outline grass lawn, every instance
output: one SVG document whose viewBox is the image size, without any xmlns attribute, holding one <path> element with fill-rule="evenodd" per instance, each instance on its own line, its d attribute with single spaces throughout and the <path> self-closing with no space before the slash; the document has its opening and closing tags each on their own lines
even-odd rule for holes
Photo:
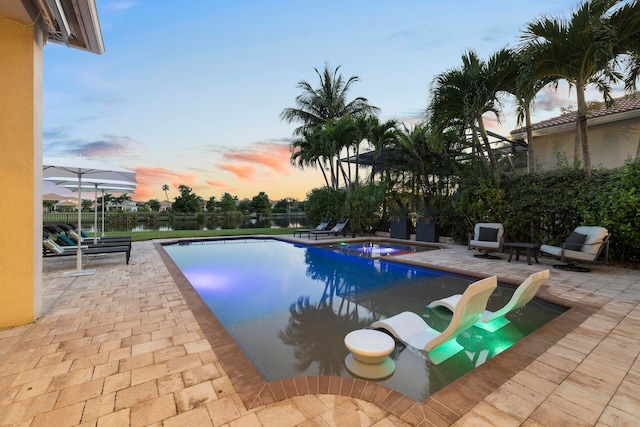
<svg viewBox="0 0 640 427">
<path fill-rule="evenodd" d="M 251 228 L 249 229 L 236 229 L 214 230 L 182 230 L 160 231 L 126 232 L 108 232 L 104 234 L 107 236 L 117 236 L 130 235 L 133 241 L 142 241 L 156 239 L 186 238 L 195 237 L 212 237 L 227 236 L 250 235 L 260 234 L 267 235 L 293 234 L 293 228 Z M 93 237 L 91 233 L 88 233 L 90 237 Z"/>
</svg>

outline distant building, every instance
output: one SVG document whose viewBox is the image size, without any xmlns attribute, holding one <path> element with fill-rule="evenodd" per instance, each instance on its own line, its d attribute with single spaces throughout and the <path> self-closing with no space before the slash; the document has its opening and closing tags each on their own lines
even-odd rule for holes
<svg viewBox="0 0 640 427">
<path fill-rule="evenodd" d="M 608 109 L 604 105 L 598 110 L 590 113 L 587 120 L 588 132 L 588 143 L 593 167 L 615 168 L 623 165 L 627 159 L 638 155 L 640 140 L 640 96 L 629 95 L 621 98 L 616 98 L 614 106 Z M 573 164 L 576 129 L 576 112 L 566 114 L 536 123 L 532 125 L 533 137 L 531 143 L 535 159 L 535 166 L 547 170 L 557 168 L 559 159 L 566 158 L 569 164 Z M 520 128 L 511 132 L 512 140 L 519 142 L 526 140 L 526 128 Z"/>
<path fill-rule="evenodd" d="M 121 204 L 121 206 L 122 210 L 126 212 L 137 212 L 138 208 L 137 203 L 132 201 L 126 200 Z"/>
<path fill-rule="evenodd" d="M 173 202 L 165 200 L 160 202 L 160 211 L 166 211 L 171 209 Z"/>
</svg>

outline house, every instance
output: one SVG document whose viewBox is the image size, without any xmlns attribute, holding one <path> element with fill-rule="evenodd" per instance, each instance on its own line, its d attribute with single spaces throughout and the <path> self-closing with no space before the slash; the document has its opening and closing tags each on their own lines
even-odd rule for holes
<svg viewBox="0 0 640 427">
<path fill-rule="evenodd" d="M 105 52 L 95 0 L 54 1 L 32 0 L 1 0 L 0 5 L 0 93 L 0 132 L 2 136 L 3 154 L 0 158 L 0 176 L 4 184 L 0 189 L 0 200 L 12 202 L 0 204 L 0 222 L 20 231 L 21 238 L 13 242 L 10 250 L 3 251 L 0 272 L 2 291 L 0 295 L 0 327 L 28 324 L 39 316 L 42 310 L 42 235 L 40 230 L 42 226 L 42 126 L 43 104 L 42 95 L 43 49 L 47 42 L 60 43 L 72 48 L 98 54 Z"/>
<path fill-rule="evenodd" d="M 625 161 L 629 158 L 638 156 L 640 149 L 640 95 L 629 95 L 614 99 L 615 103 L 611 108 L 602 107 L 588 114 L 587 119 L 589 148 L 593 167 L 615 168 L 623 165 Z M 548 170 L 556 168 L 561 161 L 565 160 L 571 165 L 574 161 L 574 153 L 576 129 L 576 113 L 572 112 L 536 123 L 532 125 L 533 135 L 531 146 L 535 158 L 534 163 L 537 167 Z M 525 127 L 511 131 L 511 139 L 516 142 L 527 140 Z"/>
</svg>

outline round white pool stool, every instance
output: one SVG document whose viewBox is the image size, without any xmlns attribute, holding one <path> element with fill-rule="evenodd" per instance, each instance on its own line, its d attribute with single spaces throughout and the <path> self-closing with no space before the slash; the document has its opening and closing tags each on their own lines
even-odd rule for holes
<svg viewBox="0 0 640 427">
<path fill-rule="evenodd" d="M 388 357 L 395 347 L 395 342 L 390 336 L 382 332 L 371 329 L 363 329 L 350 332 L 345 336 L 344 341 L 347 348 L 351 353 L 345 358 L 345 364 L 350 373 L 365 379 L 381 379 L 389 376 L 395 371 L 395 363 Z"/>
</svg>

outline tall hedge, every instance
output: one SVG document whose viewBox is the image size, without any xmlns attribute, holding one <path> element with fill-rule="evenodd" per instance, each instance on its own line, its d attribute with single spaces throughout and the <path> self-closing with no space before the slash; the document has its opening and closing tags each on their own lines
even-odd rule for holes
<svg viewBox="0 0 640 427">
<path fill-rule="evenodd" d="M 610 259 L 636 262 L 640 260 L 640 159 L 629 160 L 622 168 L 610 170 L 594 170 L 589 180 L 582 170 L 566 168 L 529 174 L 525 173 L 513 173 L 502 175 L 499 188 L 487 175 L 479 174 L 462 179 L 457 192 L 452 197 L 451 207 L 457 219 L 453 232 L 455 238 L 462 243 L 464 239 L 462 229 L 471 230 L 472 224 L 479 222 L 503 222 L 508 241 L 528 241 L 558 244 L 578 225 L 600 225 L 607 228 L 612 234 L 610 249 Z"/>
</svg>

